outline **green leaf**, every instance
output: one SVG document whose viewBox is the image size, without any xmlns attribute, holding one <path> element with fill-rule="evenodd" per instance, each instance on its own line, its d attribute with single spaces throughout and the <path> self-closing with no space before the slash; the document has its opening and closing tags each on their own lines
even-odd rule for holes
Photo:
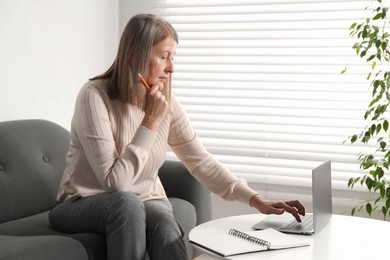
<svg viewBox="0 0 390 260">
<path fill-rule="evenodd" d="M 379 166 L 376 170 L 376 172 L 378 179 L 382 179 L 384 175 L 384 172 L 382 168 L 380 167 Z"/>
<path fill-rule="evenodd" d="M 357 46 L 355 47 L 356 55 L 359 55 L 361 47 L 360 46 Z"/>
<path fill-rule="evenodd" d="M 381 131 L 382 127 L 381 123 L 380 125 L 379 123 L 376 128 L 376 134 L 377 134 Z"/>
<path fill-rule="evenodd" d="M 372 54 L 369 58 L 368 57 L 366 61 L 368 62 L 372 60 L 376 57 L 375 53 L 373 56 Z M 372 68 L 373 71 L 375 67 L 375 66 L 373 63 Z"/>
<path fill-rule="evenodd" d="M 372 210 L 372 205 L 369 203 L 367 203 L 366 206 L 366 210 L 369 215 L 370 216 L 371 216 Z"/>
<path fill-rule="evenodd" d="M 351 188 L 353 187 L 354 183 L 355 183 L 353 178 L 350 178 L 348 182 L 348 187 Z"/>
<path fill-rule="evenodd" d="M 385 189 L 384 185 L 380 185 L 379 189 L 380 187 L 380 197 L 378 197 L 378 201 L 385 197 Z"/>
<path fill-rule="evenodd" d="M 385 8 L 383 8 L 382 17 L 380 18 L 385 19 L 386 15 L 386 13 L 387 9 Z"/>
<path fill-rule="evenodd" d="M 370 133 L 372 137 L 375 133 L 376 131 L 376 125 L 374 124 L 373 123 L 370 129 Z"/>
<path fill-rule="evenodd" d="M 371 109 L 367 110 L 364 116 L 364 118 L 366 121 L 368 117 L 374 110 L 374 108 L 369 108 Z"/>
<path fill-rule="evenodd" d="M 375 80 L 373 84 L 373 91 L 372 92 L 374 96 L 380 84 L 380 81 L 379 80 Z"/>
<path fill-rule="evenodd" d="M 390 164 L 386 159 L 385 157 L 383 160 L 383 168 L 385 168 L 388 172 Z M 388 149 L 387 150 L 388 152 Z"/>
<path fill-rule="evenodd" d="M 365 50 L 360 53 L 360 57 L 362 58 L 366 55 L 367 51 Z"/>
<path fill-rule="evenodd" d="M 380 93 L 377 97 L 370 102 L 369 107 L 370 107 L 372 106 L 380 100 L 381 100 L 383 95 L 381 94 Z M 379 112 L 378 107 L 375 111 L 375 113 L 378 113 Z M 376 93 L 373 93 L 373 97 L 375 94 Z"/>
<path fill-rule="evenodd" d="M 365 175 L 362 179 L 361 177 L 360 184 L 363 185 L 365 183 L 366 177 Z"/>
<path fill-rule="evenodd" d="M 362 137 L 362 142 L 365 143 L 366 143 L 370 140 L 371 136 L 369 131 L 366 131 L 363 138 Z"/>
<path fill-rule="evenodd" d="M 382 42 L 381 47 L 383 51 L 386 51 L 388 44 L 387 42 Z"/>
<path fill-rule="evenodd" d="M 374 61 L 371 67 L 372 69 L 373 70 L 374 70 L 376 66 L 376 62 Z M 375 55 L 372 55 L 370 58 L 372 57 L 372 59 L 375 58 Z M 367 59 L 367 61 L 368 61 L 368 60 Z"/>
<path fill-rule="evenodd" d="M 372 120 L 377 120 L 380 116 L 386 112 L 388 105 L 386 104 L 382 105 L 378 105 L 375 110 L 375 114 L 372 118 Z"/>
<path fill-rule="evenodd" d="M 374 186 L 374 181 L 369 177 L 368 176 L 365 180 L 365 182 L 364 182 L 368 189 L 368 190 L 372 190 L 372 189 Z"/>
<path fill-rule="evenodd" d="M 384 120 L 383 124 L 383 128 L 386 133 L 387 131 L 389 126 L 389 122 L 386 120 Z"/>
<path fill-rule="evenodd" d="M 382 150 L 386 147 L 386 142 L 382 141 L 381 143 L 380 141 L 380 146 Z"/>
<path fill-rule="evenodd" d="M 347 70 L 346 66 L 340 73 L 340 74 L 344 74 Z"/>
<path fill-rule="evenodd" d="M 375 43 L 375 47 L 380 48 L 382 44 L 382 41 L 381 40 L 377 40 Z M 374 54 L 374 56 L 375 56 L 375 55 Z"/>
<path fill-rule="evenodd" d="M 381 79 L 380 84 L 382 90 L 383 92 L 386 88 L 386 84 L 385 81 L 382 80 Z"/>
<path fill-rule="evenodd" d="M 364 144 L 369 143 L 367 142 L 371 139 L 370 138 L 369 136 L 364 136 L 361 140 Z"/>
<path fill-rule="evenodd" d="M 378 14 L 374 16 L 373 20 L 377 20 L 381 18 L 382 18 L 382 13 L 378 13 Z"/>
</svg>

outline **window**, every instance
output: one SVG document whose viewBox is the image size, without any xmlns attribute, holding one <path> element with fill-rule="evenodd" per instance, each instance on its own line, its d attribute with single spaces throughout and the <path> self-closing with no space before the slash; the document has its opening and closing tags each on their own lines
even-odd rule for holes
<svg viewBox="0 0 390 260">
<path fill-rule="evenodd" d="M 350 38 L 348 29 L 352 22 L 365 19 L 364 9 L 370 1 L 342 0 L 277 0 L 273 1 L 261 0 L 216 0 L 156 1 L 154 3 L 157 13 L 172 23 L 179 33 L 179 42 L 175 64 L 176 71 L 173 78 L 174 92 L 185 108 L 200 138 L 209 151 L 236 175 L 254 183 L 276 184 L 294 188 L 308 185 L 312 168 L 327 160 L 332 160 L 333 188 L 346 193 L 348 179 L 359 174 L 358 153 L 367 147 L 343 143 L 350 135 L 359 133 L 365 125 L 363 115 L 369 100 L 369 83 L 366 79 L 367 66 L 357 57 L 352 47 L 354 40 Z M 339 74 L 345 67 L 349 68 L 346 74 Z"/>
</svg>

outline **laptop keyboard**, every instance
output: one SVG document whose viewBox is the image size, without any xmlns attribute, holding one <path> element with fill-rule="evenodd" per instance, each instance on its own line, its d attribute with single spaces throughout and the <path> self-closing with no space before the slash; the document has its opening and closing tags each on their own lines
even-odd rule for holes
<svg viewBox="0 0 390 260">
<path fill-rule="evenodd" d="M 301 221 L 300 223 L 298 222 L 294 219 L 290 222 L 286 224 L 283 226 L 282 227 L 283 230 L 311 230 L 313 227 L 313 215 L 308 215 L 304 216 L 301 216 Z"/>
</svg>

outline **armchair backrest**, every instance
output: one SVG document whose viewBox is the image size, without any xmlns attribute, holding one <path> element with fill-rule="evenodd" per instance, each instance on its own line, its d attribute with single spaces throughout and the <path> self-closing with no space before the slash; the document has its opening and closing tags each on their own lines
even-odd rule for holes
<svg viewBox="0 0 390 260">
<path fill-rule="evenodd" d="M 56 197 L 59 185 L 65 166 L 65 158 L 69 147 L 70 135 L 68 131 L 60 126 L 51 122 L 43 120 L 19 120 L 15 121 L 0 122 L 0 223 L 9 221 L 42 212 L 50 209 L 56 202 Z"/>
</svg>

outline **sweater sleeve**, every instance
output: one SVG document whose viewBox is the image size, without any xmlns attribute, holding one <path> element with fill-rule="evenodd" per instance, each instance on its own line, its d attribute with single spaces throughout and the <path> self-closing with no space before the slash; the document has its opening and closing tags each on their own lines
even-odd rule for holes
<svg viewBox="0 0 390 260">
<path fill-rule="evenodd" d="M 84 152 L 97 180 L 106 191 L 117 191 L 128 190 L 131 185 L 138 179 L 144 167 L 148 157 L 156 135 L 154 132 L 140 126 L 133 137 L 131 142 L 127 145 L 122 153 L 118 154 L 110 119 L 110 105 L 108 97 L 96 88 L 91 83 L 87 83 L 80 92 L 76 102 L 75 112 L 72 123 L 72 132 L 77 135 Z"/>
<path fill-rule="evenodd" d="M 212 192 L 220 196 L 226 200 L 237 200 L 242 202 L 248 204 L 251 197 L 257 193 L 249 187 L 244 179 L 239 179 L 232 174 L 209 153 L 206 150 L 197 137 L 196 133 L 191 126 L 187 117 L 183 109 L 177 100 L 173 99 L 173 114 L 168 142 L 174 152 L 183 163 L 193 176 L 209 189 Z"/>
</svg>

